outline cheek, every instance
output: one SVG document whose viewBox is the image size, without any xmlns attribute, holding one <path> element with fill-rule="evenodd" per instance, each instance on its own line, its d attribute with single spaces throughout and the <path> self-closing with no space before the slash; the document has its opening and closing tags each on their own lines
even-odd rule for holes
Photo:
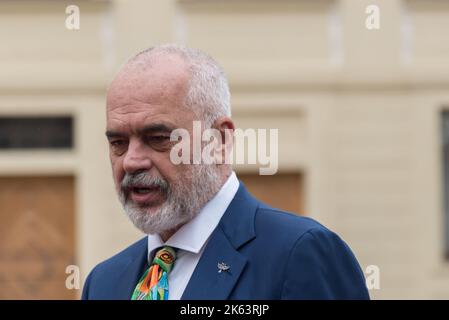
<svg viewBox="0 0 449 320">
<path fill-rule="evenodd" d="M 180 173 L 181 167 L 181 165 L 174 165 L 171 161 L 169 155 L 162 155 L 161 153 L 160 157 L 154 157 L 153 160 L 153 166 L 156 170 L 160 176 L 161 176 L 170 183 L 172 183 L 177 180 L 177 176 L 178 178 Z"/>
<path fill-rule="evenodd" d="M 120 184 L 124 176 L 124 172 L 125 173 L 123 169 L 122 163 L 123 162 L 118 159 L 112 159 L 111 157 L 111 165 L 113 173 L 114 181 L 115 182 L 117 189 Z"/>
</svg>

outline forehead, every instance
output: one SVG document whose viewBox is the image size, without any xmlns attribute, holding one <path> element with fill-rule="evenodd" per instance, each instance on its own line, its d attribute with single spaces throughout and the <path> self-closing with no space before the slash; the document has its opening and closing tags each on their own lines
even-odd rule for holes
<svg viewBox="0 0 449 320">
<path fill-rule="evenodd" d="M 159 57 L 150 63 L 138 63 L 124 67 L 110 85 L 107 96 L 107 117 L 108 127 L 122 127 L 122 129 L 148 124 L 148 122 L 161 121 L 176 123 L 185 118 L 187 114 L 193 112 L 183 105 L 187 93 L 189 76 L 188 70 L 184 62 L 180 57 L 174 56 Z"/>
</svg>

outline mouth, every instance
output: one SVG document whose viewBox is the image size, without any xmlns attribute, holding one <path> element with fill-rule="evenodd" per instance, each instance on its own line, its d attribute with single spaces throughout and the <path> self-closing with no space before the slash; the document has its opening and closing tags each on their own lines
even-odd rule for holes
<svg viewBox="0 0 449 320">
<path fill-rule="evenodd" d="M 162 199 L 162 193 L 160 188 L 158 187 L 136 186 L 132 186 L 127 189 L 128 197 L 129 199 L 135 203 L 140 204 L 152 204 L 158 202 Z"/>
</svg>

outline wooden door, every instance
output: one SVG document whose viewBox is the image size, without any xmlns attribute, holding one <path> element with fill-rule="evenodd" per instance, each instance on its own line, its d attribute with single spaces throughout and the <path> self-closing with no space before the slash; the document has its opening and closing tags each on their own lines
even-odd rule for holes
<svg viewBox="0 0 449 320">
<path fill-rule="evenodd" d="M 75 290 L 68 290 L 65 285 L 65 280 L 68 275 L 65 272 L 67 265 L 74 264 L 74 234 L 75 230 L 74 207 L 74 177 L 6 177 L 0 179 L 0 299 L 71 299 L 76 298 Z"/>
<path fill-rule="evenodd" d="M 273 175 L 243 174 L 239 173 L 238 176 L 253 195 L 260 200 L 273 207 L 299 214 L 304 214 L 303 176 L 298 173 L 284 173 Z"/>
</svg>

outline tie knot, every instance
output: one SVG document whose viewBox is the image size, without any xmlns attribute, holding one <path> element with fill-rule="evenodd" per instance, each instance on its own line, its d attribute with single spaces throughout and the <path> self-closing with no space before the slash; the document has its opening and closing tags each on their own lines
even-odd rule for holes
<svg viewBox="0 0 449 320">
<path fill-rule="evenodd" d="M 161 249 L 157 251 L 153 260 L 153 264 L 155 264 L 159 265 L 162 269 L 168 273 L 170 272 L 173 266 L 174 262 L 176 258 L 176 253 L 174 249 L 170 247 L 166 246 Z"/>
</svg>

